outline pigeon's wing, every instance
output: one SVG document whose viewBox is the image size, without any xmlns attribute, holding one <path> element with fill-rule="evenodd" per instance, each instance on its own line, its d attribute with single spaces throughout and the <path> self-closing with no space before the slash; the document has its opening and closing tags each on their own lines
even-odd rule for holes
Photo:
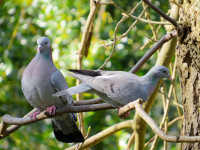
<svg viewBox="0 0 200 150">
<path fill-rule="evenodd" d="M 145 102 L 148 98 L 148 94 L 146 89 L 138 80 L 134 78 L 130 78 L 126 76 L 116 75 L 114 75 L 107 78 L 102 77 L 94 78 L 92 82 L 88 83 L 87 84 L 107 95 L 110 98 L 114 100 L 119 103 L 126 104 L 139 98 L 143 99 Z M 90 85 L 91 84 L 93 85 Z"/>
<path fill-rule="evenodd" d="M 118 75 L 116 74 L 120 75 L 127 74 L 132 74 L 132 73 L 121 71 L 113 71 L 99 70 L 83 70 L 79 69 L 81 70 L 73 69 L 67 69 L 70 71 L 76 74 L 78 74 L 90 76 L 94 77 L 99 76 L 103 76 Z"/>
<path fill-rule="evenodd" d="M 148 98 L 148 93 L 146 89 L 140 82 L 136 76 L 128 73 L 127 75 L 125 72 L 122 74 L 117 74 L 105 76 L 98 76 L 94 77 L 85 75 L 77 74 L 68 74 L 84 82 L 94 89 L 101 92 L 101 93 L 105 93 L 107 96 L 113 100 L 114 100 L 119 103 L 126 104 L 139 98 L 143 99 L 145 102 Z"/>
<path fill-rule="evenodd" d="M 51 81 L 54 87 L 56 92 L 61 91 L 67 89 L 68 89 L 68 85 L 64 77 L 59 70 L 55 71 L 51 76 Z M 72 104 L 73 100 L 72 96 L 70 95 L 65 95 L 67 96 L 62 96 L 61 98 L 64 103 Z"/>
<path fill-rule="evenodd" d="M 78 128 L 76 124 L 76 115 L 74 114 L 69 113 L 62 116 L 56 117 L 52 119 L 53 121 L 52 123 L 55 136 L 59 141 L 67 143 L 72 142 L 83 142 L 84 140 L 84 138 L 82 134 Z M 58 70 L 52 74 L 51 77 L 51 81 L 56 91 L 59 91 L 64 90 L 68 88 L 68 86 L 65 80 L 65 79 L 59 70 Z M 72 104 L 73 103 L 73 99 L 71 95 L 66 95 L 61 97 L 60 97 L 64 103 Z"/>
</svg>

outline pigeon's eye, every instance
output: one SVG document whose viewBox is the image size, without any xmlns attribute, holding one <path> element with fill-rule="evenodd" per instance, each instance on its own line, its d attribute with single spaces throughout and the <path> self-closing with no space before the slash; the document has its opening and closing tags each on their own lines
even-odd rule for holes
<svg viewBox="0 0 200 150">
<path fill-rule="evenodd" d="M 47 42 L 45 42 L 45 44 L 46 46 Z"/>
<path fill-rule="evenodd" d="M 166 73 L 166 71 L 163 71 L 163 73 Z"/>
</svg>

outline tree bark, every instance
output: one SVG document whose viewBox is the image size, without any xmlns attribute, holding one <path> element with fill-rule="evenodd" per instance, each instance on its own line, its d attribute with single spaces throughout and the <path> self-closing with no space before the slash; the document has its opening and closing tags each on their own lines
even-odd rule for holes
<svg viewBox="0 0 200 150">
<path fill-rule="evenodd" d="M 184 109 L 183 134 L 192 136 L 195 135 L 200 135 L 200 120 L 199 116 L 200 112 L 199 110 L 200 104 L 200 99 L 199 95 L 200 91 L 200 22 L 200 17 L 199 19 L 200 13 L 200 4 L 199 0 L 185 0 L 180 11 L 180 20 L 184 22 L 184 34 L 182 38 L 177 46 L 177 50 L 178 66 L 181 85 L 182 91 L 182 101 Z M 200 149 L 200 142 L 196 143 L 183 143 L 182 150 L 193 150 Z"/>
</svg>

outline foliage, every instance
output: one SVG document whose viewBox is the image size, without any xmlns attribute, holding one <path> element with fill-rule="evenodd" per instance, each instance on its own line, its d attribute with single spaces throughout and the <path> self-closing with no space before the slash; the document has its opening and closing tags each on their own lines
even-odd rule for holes
<svg viewBox="0 0 200 150">
<path fill-rule="evenodd" d="M 20 117 L 24 115 L 32 109 L 26 100 L 21 90 L 20 83 L 21 77 L 25 67 L 29 63 L 36 53 L 36 39 L 42 36 L 47 36 L 51 39 L 53 52 L 53 58 L 56 65 L 65 76 L 69 86 L 75 86 L 75 79 L 67 76 L 67 68 L 76 68 L 77 54 L 84 26 L 90 10 L 89 1 L 84 0 L 80 1 L 36 0 L 29 0 L 25 1 L 21 0 L 11 0 L 9 1 L 3 1 L 0 6 L 0 85 L 0 116 L 7 113 L 11 115 Z M 25 126 L 9 136 L 0 141 L 0 149 L 61 149 L 69 147 L 70 144 L 64 144 L 56 141 L 53 134 L 50 120 L 46 120 L 37 123 Z M 126 71 L 130 70 L 149 48 L 148 46 L 143 50 L 139 50 L 141 46 L 147 42 L 147 36 L 151 37 L 152 33 L 148 24 L 139 23 L 127 36 L 117 43 L 117 47 L 116 51 L 105 69 L 110 70 L 122 70 Z M 108 43 L 113 38 L 114 32 L 114 28 L 119 20 L 122 16 L 120 11 L 109 4 L 101 15 L 103 16 L 97 29 L 95 25 L 88 57 L 83 59 L 83 68 L 88 69 L 97 69 L 105 60 L 110 54 L 112 47 L 105 48 L 99 46 L 105 43 L 105 39 Z M 90 136 L 95 134 L 101 131 L 107 127 L 121 121 L 118 117 L 115 110 L 100 111 L 84 113 L 85 119 L 85 128 L 91 127 L 91 131 Z M 131 130 L 118 132 L 92 148 L 96 150 L 105 149 L 124 149 L 131 134 Z M 163 113 L 161 102 L 158 99 L 150 115 L 160 121 Z M 119 6 L 129 12 L 137 2 L 132 1 L 115 1 Z M 142 75 L 146 73 L 150 67 L 154 65 L 156 60 L 155 54 L 140 70 L 137 74 Z M 135 20 L 129 19 L 120 26 L 117 35 L 122 35 Z M 169 8 L 168 2 L 163 0 L 159 1 L 154 1 L 160 8 L 166 12 Z M 150 10 L 152 20 L 160 20 L 160 16 L 152 10 Z M 154 135 L 149 128 L 146 137 L 148 140 Z M 84 99 L 88 99 L 96 97 L 96 95 L 84 94 Z M 141 13 L 140 6 L 133 15 L 137 16 Z M 163 26 L 159 33 L 159 39 L 165 32 Z M 162 147 L 163 143 L 159 141 L 158 148 Z M 177 116 L 177 114 L 170 113 L 169 116 Z M 133 118 L 133 112 L 128 119 Z M 96 16 L 95 24 L 96 23 L 99 16 Z M 172 147 L 174 148 L 175 143 Z M 150 43 L 150 45 L 155 43 Z M 173 128 L 178 128 L 173 126 Z"/>
</svg>

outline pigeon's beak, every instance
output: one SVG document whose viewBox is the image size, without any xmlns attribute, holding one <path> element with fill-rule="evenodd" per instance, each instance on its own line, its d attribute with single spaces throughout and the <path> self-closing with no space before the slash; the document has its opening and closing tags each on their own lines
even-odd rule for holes
<svg viewBox="0 0 200 150">
<path fill-rule="evenodd" d="M 168 74 L 168 78 L 172 81 L 172 76 L 171 78 L 170 74 Z"/>
<path fill-rule="evenodd" d="M 37 51 L 38 52 L 40 52 L 42 47 L 42 46 L 39 45 Z"/>
</svg>

